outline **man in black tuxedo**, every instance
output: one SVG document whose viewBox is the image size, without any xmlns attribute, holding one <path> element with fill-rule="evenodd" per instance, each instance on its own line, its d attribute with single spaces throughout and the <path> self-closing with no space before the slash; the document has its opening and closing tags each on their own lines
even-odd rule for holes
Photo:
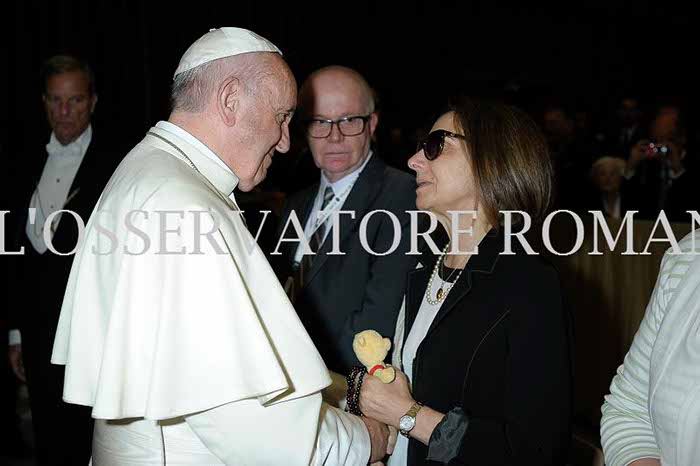
<svg viewBox="0 0 700 466">
<path fill-rule="evenodd" d="M 406 211 L 415 210 L 415 179 L 410 175 L 387 166 L 369 146 L 378 121 L 371 89 L 363 77 L 351 69 L 333 65 L 312 73 L 300 90 L 300 106 L 308 143 L 315 163 L 321 169 L 321 181 L 290 197 L 283 212 L 280 233 L 286 239 L 297 237 L 291 225 L 285 228 L 293 211 L 315 255 L 304 255 L 299 242 L 282 242 L 279 248 L 283 258 L 276 261 L 278 275 L 290 290 L 297 311 L 328 367 L 335 372 L 346 374 L 352 366 L 359 364 L 352 350 L 352 341 L 355 333 L 371 328 L 386 336 L 392 338 L 402 300 L 407 272 L 415 266 L 415 256 L 407 255 L 410 245 L 410 216 Z M 334 231 L 332 214 L 341 210 L 354 212 L 354 218 L 347 214 L 339 214 L 338 232 Z M 333 255 L 333 237 L 337 232 L 339 249 L 344 255 Z M 377 210 L 383 210 L 394 213 L 398 226 L 386 212 L 370 213 Z M 361 225 L 366 216 L 366 231 Z M 395 246 L 393 252 L 380 256 Z"/>
<path fill-rule="evenodd" d="M 18 187 L 18 211 L 13 212 L 16 223 L 14 234 L 14 248 L 24 248 L 23 256 L 14 256 L 17 265 L 11 286 L 9 352 L 11 366 L 18 378 L 28 383 L 37 461 L 40 465 L 64 465 L 87 464 L 90 457 L 92 438 L 92 420 L 89 408 L 65 403 L 62 399 L 64 367 L 50 364 L 54 337 L 64 293 L 79 235 L 79 223 L 86 222 L 118 161 L 113 145 L 94 130 L 90 123 L 97 101 L 93 73 L 87 64 L 71 56 L 55 56 L 47 61 L 44 68 L 44 106 L 52 132 L 48 144 L 40 137 L 41 143 L 18 150 L 23 167 L 20 171 L 27 179 L 14 181 Z M 74 211 L 80 221 L 71 214 L 60 210 Z"/>
</svg>

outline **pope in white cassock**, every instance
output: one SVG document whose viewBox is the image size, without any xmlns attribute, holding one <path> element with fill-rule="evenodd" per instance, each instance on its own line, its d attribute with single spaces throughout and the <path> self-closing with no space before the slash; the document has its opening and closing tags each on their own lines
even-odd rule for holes
<svg viewBox="0 0 700 466">
<path fill-rule="evenodd" d="M 95 426 L 92 463 L 96 466 L 150 464 L 207 465 L 277 464 L 284 465 L 331 464 L 363 465 L 383 457 L 386 446 L 387 427 L 368 419 L 353 416 L 323 403 L 320 391 L 330 383 L 328 371 L 267 262 L 245 226 L 232 194 L 235 187 L 247 192 L 264 179 L 274 151 L 285 152 L 289 149 L 289 124 L 296 102 L 296 84 L 278 49 L 266 39 L 244 29 L 224 28 L 210 31 L 192 45 L 183 56 L 175 74 L 172 93 L 173 111 L 167 122 L 160 121 L 126 157 L 108 183 L 90 219 L 70 275 L 53 350 L 52 363 L 65 365 L 64 401 L 93 407 Z"/>
</svg>

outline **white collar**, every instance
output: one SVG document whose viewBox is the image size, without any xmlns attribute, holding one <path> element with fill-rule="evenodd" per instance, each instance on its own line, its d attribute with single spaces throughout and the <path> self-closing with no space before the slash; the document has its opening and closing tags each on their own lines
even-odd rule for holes
<svg viewBox="0 0 700 466">
<path fill-rule="evenodd" d="M 173 132 L 167 130 L 157 126 L 153 126 L 149 131 L 147 137 L 152 137 L 151 141 L 154 145 L 163 149 L 189 164 L 185 159 L 189 159 L 201 175 L 214 185 L 215 188 L 235 202 L 233 192 L 237 185 L 239 180 L 235 173 L 228 168 L 217 162 L 215 156 L 211 156 Z M 166 147 L 160 145 L 161 141 Z M 174 148 L 175 153 L 171 152 Z M 161 140 L 157 143 L 155 140 Z"/>
<path fill-rule="evenodd" d="M 92 136 L 92 129 L 90 123 L 80 136 L 68 144 L 64 145 L 58 140 L 54 132 L 52 131 L 49 142 L 46 146 L 46 148 L 49 153 L 54 153 L 69 156 L 82 156 L 91 142 Z"/>
<path fill-rule="evenodd" d="M 200 151 L 215 162 L 220 166 L 233 174 L 233 172 L 230 167 L 223 162 L 219 156 L 218 156 L 202 142 L 186 130 L 169 121 L 159 121 L 155 126 L 169 132 L 179 137 Z"/>
<path fill-rule="evenodd" d="M 326 187 L 330 185 L 336 195 L 343 192 L 351 185 L 355 182 L 369 161 L 373 154 L 374 153 L 370 150 L 366 158 L 361 165 L 352 172 L 333 183 L 328 180 L 325 174 L 321 171 L 321 181 L 320 192 L 324 192 Z"/>
</svg>

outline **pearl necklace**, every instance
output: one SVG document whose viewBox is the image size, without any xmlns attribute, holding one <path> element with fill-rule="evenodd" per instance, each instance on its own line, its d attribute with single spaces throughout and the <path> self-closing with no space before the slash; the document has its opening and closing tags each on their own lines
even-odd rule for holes
<svg viewBox="0 0 700 466">
<path fill-rule="evenodd" d="M 443 301 L 447 296 L 460 277 L 465 268 L 461 269 L 454 282 L 448 288 L 444 289 L 442 288 L 448 284 L 446 280 L 438 290 L 435 301 L 431 298 L 432 292 L 432 287 L 435 277 L 438 273 L 439 267 L 444 264 L 444 257 L 451 243 L 449 241 L 442 251 L 440 259 L 437 261 L 430 277 L 426 291 L 426 300 L 431 305 L 436 305 Z M 454 269 L 448 278 L 449 280 L 454 272 Z"/>
</svg>

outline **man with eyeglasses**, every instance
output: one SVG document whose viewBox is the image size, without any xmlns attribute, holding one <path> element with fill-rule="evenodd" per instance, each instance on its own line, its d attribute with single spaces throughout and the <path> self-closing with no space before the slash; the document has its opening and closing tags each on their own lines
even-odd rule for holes
<svg viewBox="0 0 700 466">
<path fill-rule="evenodd" d="M 11 278 L 9 352 L 10 364 L 17 378 L 28 386 L 37 464 L 86 464 L 90 456 L 92 433 L 92 421 L 89 408 L 64 403 L 62 399 L 63 369 L 50 363 L 52 348 L 65 288 L 79 238 L 78 219 L 60 210 L 70 210 L 86 223 L 119 158 L 115 143 L 92 129 L 91 120 L 97 101 L 94 75 L 88 64 L 72 56 L 61 55 L 50 58 L 43 66 L 43 103 L 51 133 L 49 141 L 39 137 L 37 146 L 20 149 L 23 179 L 16 180 L 19 210 L 8 215 L 16 225 L 12 235 L 15 243 L 14 251 L 23 246 L 25 255 L 16 257 L 17 268 Z"/>
<path fill-rule="evenodd" d="M 415 179 L 408 174 L 389 167 L 372 150 L 370 144 L 378 123 L 372 91 L 365 79 L 353 69 L 333 65 L 313 72 L 300 89 L 300 109 L 308 144 L 315 163 L 322 172 L 318 183 L 292 196 L 286 204 L 280 225 L 280 236 L 287 239 L 295 236 L 294 229 L 287 225 L 291 212 L 295 212 L 311 249 L 315 254 L 305 254 L 301 242 L 281 242 L 278 250 L 282 255 L 277 271 L 295 302 L 295 308 L 329 368 L 338 374 L 347 374 L 353 365 L 359 364 L 353 352 L 352 341 L 355 333 L 371 328 L 391 339 L 404 291 L 406 273 L 415 266 L 415 256 L 406 255 L 410 245 L 410 217 L 407 211 L 415 209 Z M 333 238 L 337 233 L 340 255 L 333 253 Z M 333 231 L 333 215 L 338 215 L 338 232 Z M 388 214 L 379 210 L 393 213 L 400 224 L 395 225 Z M 366 216 L 366 230 L 360 226 Z M 394 245 L 395 228 L 399 243 Z M 337 214 L 340 210 L 354 214 Z"/>
</svg>

